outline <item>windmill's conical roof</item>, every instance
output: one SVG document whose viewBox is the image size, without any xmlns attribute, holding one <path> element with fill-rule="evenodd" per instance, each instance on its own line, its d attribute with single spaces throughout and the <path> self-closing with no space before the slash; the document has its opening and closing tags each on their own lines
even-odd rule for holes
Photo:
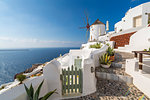
<svg viewBox="0 0 150 100">
<path fill-rule="evenodd" d="M 98 19 L 91 25 L 101 24 L 106 25 Z"/>
</svg>

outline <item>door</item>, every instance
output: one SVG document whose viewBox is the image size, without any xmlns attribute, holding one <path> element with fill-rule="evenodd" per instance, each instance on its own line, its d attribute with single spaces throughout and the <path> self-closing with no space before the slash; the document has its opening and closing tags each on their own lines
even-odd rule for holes
<svg viewBox="0 0 150 100">
<path fill-rule="evenodd" d="M 81 69 L 82 65 L 82 59 L 77 58 L 77 59 L 74 60 L 74 66 L 78 68 L 76 69 Z"/>
</svg>

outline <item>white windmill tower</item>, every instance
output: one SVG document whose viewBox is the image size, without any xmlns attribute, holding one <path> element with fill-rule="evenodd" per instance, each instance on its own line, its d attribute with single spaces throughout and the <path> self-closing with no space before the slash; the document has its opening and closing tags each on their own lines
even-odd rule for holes
<svg viewBox="0 0 150 100">
<path fill-rule="evenodd" d="M 105 24 L 103 23 L 98 19 L 90 26 L 90 41 L 97 41 L 99 36 L 101 36 L 105 34 Z"/>
</svg>

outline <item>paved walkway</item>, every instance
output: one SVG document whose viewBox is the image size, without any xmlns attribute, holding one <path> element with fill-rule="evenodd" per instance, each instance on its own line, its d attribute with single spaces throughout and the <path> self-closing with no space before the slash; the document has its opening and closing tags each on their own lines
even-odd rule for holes
<svg viewBox="0 0 150 100">
<path fill-rule="evenodd" d="M 105 80 L 98 80 L 97 85 L 97 91 L 94 93 L 90 95 L 78 98 L 72 99 L 67 99 L 70 100 L 149 100 L 146 96 L 133 85 L 128 85 L 124 83 L 115 81 Z"/>
<path fill-rule="evenodd" d="M 69 100 L 150 100 L 150 99 L 149 99 L 138 89 L 132 84 L 133 85 L 127 85 L 126 83 L 115 81 L 110 80 L 98 79 L 97 82 L 97 91 L 94 93 L 87 96 L 81 97 L 80 98 L 68 99 Z M 123 64 L 123 65 L 125 64 L 125 60 L 128 59 L 134 58 L 134 55 L 129 53 L 117 52 L 115 54 L 115 63 Z M 108 69 L 105 69 L 100 67 L 95 69 L 97 70 L 95 71 L 99 72 L 103 72 L 116 74 L 123 75 L 129 75 L 125 73 L 125 68 L 118 68 L 112 67 Z"/>
</svg>

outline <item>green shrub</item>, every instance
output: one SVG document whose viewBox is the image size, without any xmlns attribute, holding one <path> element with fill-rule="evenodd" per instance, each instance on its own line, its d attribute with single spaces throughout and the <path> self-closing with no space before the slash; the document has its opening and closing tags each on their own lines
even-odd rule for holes
<svg viewBox="0 0 150 100">
<path fill-rule="evenodd" d="M 0 89 L 1 90 L 5 88 L 5 86 L 1 86 Z"/>
<path fill-rule="evenodd" d="M 52 94 L 56 93 L 56 91 L 55 93 L 56 89 L 47 93 L 45 96 L 39 98 L 40 91 L 44 81 L 44 79 L 40 84 L 34 94 L 34 90 L 32 85 L 31 83 L 30 88 L 26 88 L 28 87 L 24 84 L 25 89 L 28 97 L 28 100 L 47 100 Z"/>
<path fill-rule="evenodd" d="M 93 45 L 90 45 L 90 48 L 94 48 L 99 49 L 102 47 L 101 43 L 97 43 Z"/>
<path fill-rule="evenodd" d="M 149 50 L 150 52 L 150 47 Z"/>
<path fill-rule="evenodd" d="M 110 56 L 107 55 L 109 54 L 105 54 L 103 55 L 99 58 L 99 60 L 100 64 L 109 65 L 111 64 L 111 60 L 109 60 Z"/>
<path fill-rule="evenodd" d="M 110 44 L 108 43 L 105 45 L 110 46 Z"/>
<path fill-rule="evenodd" d="M 113 49 L 114 48 L 108 47 L 107 51 L 106 51 L 109 57 L 110 56 L 114 56 L 115 52 Z"/>
<path fill-rule="evenodd" d="M 26 76 L 22 74 L 18 75 L 16 77 L 19 82 L 20 80 L 20 84 L 22 84 L 22 83 L 26 78 Z"/>
<path fill-rule="evenodd" d="M 145 51 L 147 51 L 147 49 L 142 50 Z"/>
</svg>

